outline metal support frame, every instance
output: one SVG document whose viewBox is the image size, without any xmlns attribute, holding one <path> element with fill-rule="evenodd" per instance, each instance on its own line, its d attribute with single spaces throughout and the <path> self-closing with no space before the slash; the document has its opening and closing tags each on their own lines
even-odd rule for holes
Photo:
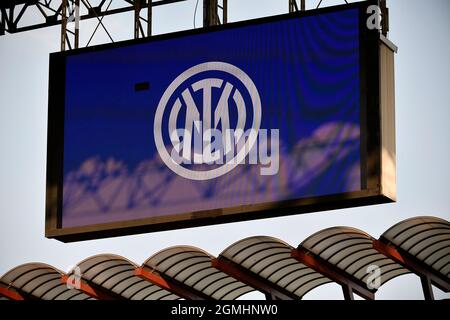
<svg viewBox="0 0 450 320">
<path fill-rule="evenodd" d="M 134 39 L 152 36 L 152 7 L 187 1 L 185 0 L 101 0 L 98 6 L 91 6 L 90 0 L 41 0 L 27 1 L 13 1 L 0 2 L 0 37 L 6 33 L 17 33 L 61 24 L 61 50 L 79 48 L 79 22 L 88 19 L 97 19 L 98 23 L 86 46 L 88 46 L 99 26 L 103 28 L 113 43 L 112 37 L 102 22 L 104 16 L 134 11 Z M 203 26 L 206 27 L 228 23 L 228 0 L 203 0 Z M 386 0 L 379 0 L 382 14 L 382 35 L 387 36 L 389 29 L 389 12 L 386 6 Z M 22 25 L 24 14 L 34 10 L 42 22 Z M 289 12 L 306 11 L 306 0 L 300 0 L 300 8 L 296 0 L 288 0 L 289 6 Z M 111 1 L 120 1 L 123 6 L 110 9 Z M 68 24 L 75 19 L 75 27 L 72 31 L 68 29 Z M 141 16 L 143 9 L 147 10 L 146 18 Z M 75 8 L 76 18 L 70 12 Z M 318 7 L 322 4 L 320 0 Z"/>
<path fill-rule="evenodd" d="M 87 47 L 100 25 L 103 28 L 112 42 L 113 42 L 111 35 L 102 21 L 105 16 L 133 11 L 135 12 L 134 31 L 134 38 L 149 37 L 152 33 L 152 8 L 156 6 L 166 5 L 185 1 L 187 0 L 101 0 L 97 6 L 91 6 L 91 0 L 38 0 L 29 2 L 19 1 L 10 1 L 6 3 L 0 2 L 0 36 L 6 33 L 16 33 L 48 27 L 57 25 L 61 25 L 61 35 L 60 44 L 61 50 L 79 48 L 79 22 L 84 20 L 95 19 L 99 22 L 86 45 Z M 23 15 L 27 13 L 34 13 L 40 20 L 40 22 L 29 24 L 24 23 Z M 113 9 L 110 8 L 113 1 L 122 5 Z M 143 10 L 147 11 L 146 17 L 140 16 Z"/>
<path fill-rule="evenodd" d="M 298 12 L 299 10 L 298 3 L 297 5 L 297 0 L 288 0 L 289 2 L 289 13 Z M 306 9 L 306 0 L 300 0 L 300 11 L 305 11 Z"/>
<path fill-rule="evenodd" d="M 223 0 L 222 8 L 223 14 L 223 22 L 222 20 L 223 24 L 229 23 L 228 22 L 228 0 Z"/>
<path fill-rule="evenodd" d="M 226 24 L 228 20 L 228 0 L 222 0 L 222 4 L 220 5 L 218 0 L 203 0 L 203 27 L 208 27 L 222 24 Z M 222 12 L 222 20 L 220 19 L 219 14 L 219 8 Z"/>
<path fill-rule="evenodd" d="M 26 297 L 21 294 L 14 289 L 9 287 L 3 286 L 5 285 L 0 285 L 0 296 L 6 297 L 8 299 L 17 301 L 26 300 L 27 300 Z"/>
<path fill-rule="evenodd" d="M 217 25 L 219 24 L 218 19 L 218 6 L 217 0 L 203 0 L 203 26 L 206 27 Z"/>
<path fill-rule="evenodd" d="M 0 36 L 4 35 L 6 31 L 6 15 L 3 14 L 3 10 L 1 13 L 0 20 Z"/>
<path fill-rule="evenodd" d="M 140 18 L 141 4 L 142 4 L 140 0 L 135 0 L 134 5 L 134 39 L 138 39 L 140 30 L 140 28 L 143 34 L 143 32 L 142 27 L 140 22 Z"/>
<path fill-rule="evenodd" d="M 262 292 L 265 296 L 267 300 L 299 300 L 300 298 L 293 293 L 263 278 L 244 268 L 232 261 L 222 256 L 216 259 L 212 259 L 212 266 L 218 270 L 223 272 L 240 281 Z"/>
<path fill-rule="evenodd" d="M 63 51 L 65 50 L 66 41 L 66 37 L 67 33 L 66 34 L 67 20 L 67 12 L 68 0 L 62 0 L 61 15 L 61 27 L 60 46 L 60 50 Z"/>
<path fill-rule="evenodd" d="M 342 285 L 342 289 L 345 301 L 346 300 L 354 300 L 354 295 L 353 291 L 351 287 L 346 285 Z"/>
<path fill-rule="evenodd" d="M 85 281 L 82 279 L 80 279 L 79 284 L 79 288 L 77 287 L 76 289 L 98 300 L 119 300 L 124 299 L 119 296 L 112 295 L 111 293 L 97 286 L 89 284 Z M 72 283 L 69 275 L 63 275 L 61 278 L 61 283 L 65 284 L 66 285 L 72 285 Z"/>
<path fill-rule="evenodd" d="M 134 39 L 142 38 L 151 36 L 152 32 L 152 0 L 135 0 L 134 3 Z M 145 20 L 141 15 L 141 12 L 145 7 L 147 10 L 147 16 Z M 146 24 L 146 27 L 142 26 Z"/>
<path fill-rule="evenodd" d="M 211 300 L 212 298 L 204 293 L 194 289 L 179 282 L 173 279 L 167 277 L 159 273 L 155 270 L 151 270 L 145 267 L 140 267 L 135 269 L 134 274 L 139 277 L 156 285 L 185 299 L 192 300 Z"/>
<path fill-rule="evenodd" d="M 367 300 L 375 300 L 374 290 L 368 289 L 362 281 L 346 273 L 322 258 L 302 247 L 300 247 L 291 251 L 291 255 L 293 258 L 327 277 L 333 281 L 341 285 L 345 300 L 353 300 L 353 293 L 356 293 Z"/>
<path fill-rule="evenodd" d="M 61 15 L 61 51 L 65 50 L 67 45 L 69 49 L 75 49 L 79 47 L 79 23 L 80 17 L 79 13 L 80 5 L 80 0 L 62 0 Z M 73 30 L 68 30 L 69 23 L 73 26 Z M 72 42 L 70 39 L 72 36 Z"/>
<path fill-rule="evenodd" d="M 431 285 L 434 285 L 445 292 L 450 292 L 450 284 L 445 277 L 412 255 L 382 237 L 378 240 L 373 240 L 373 248 L 382 254 L 393 260 L 420 277 L 425 299 L 430 300 L 434 299 L 434 297 Z"/>
<path fill-rule="evenodd" d="M 384 36 L 387 37 L 389 30 L 389 10 L 387 7 L 386 0 L 380 0 L 380 6 L 382 19 L 381 22 L 381 31 Z"/>
<path fill-rule="evenodd" d="M 148 0 L 147 3 L 147 37 L 149 37 L 152 35 L 152 31 L 153 15 L 152 17 L 153 12 L 152 7 L 153 9 L 153 3 L 152 5 L 153 0 Z"/>
<path fill-rule="evenodd" d="M 434 300 L 434 295 L 432 286 L 431 281 L 429 277 L 421 277 L 421 283 L 424 295 L 424 299 L 428 301 Z"/>
</svg>

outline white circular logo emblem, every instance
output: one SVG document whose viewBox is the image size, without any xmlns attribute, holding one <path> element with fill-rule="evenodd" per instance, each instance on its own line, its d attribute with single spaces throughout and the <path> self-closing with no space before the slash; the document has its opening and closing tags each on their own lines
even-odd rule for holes
<svg viewBox="0 0 450 320">
<path fill-rule="evenodd" d="M 244 160 L 256 142 L 261 122 L 261 102 L 257 88 L 249 76 L 241 69 L 233 65 L 222 62 L 207 62 L 191 67 L 179 75 L 166 89 L 160 100 L 156 111 L 154 123 L 154 137 L 157 150 L 164 163 L 174 172 L 180 176 L 193 180 L 207 180 L 219 177 L 229 172 Z M 194 138 L 195 132 L 201 132 L 203 151 L 208 148 L 208 144 L 205 145 L 205 141 L 211 142 L 212 132 L 218 131 L 219 127 L 223 135 L 224 149 L 221 155 L 221 160 L 237 145 L 236 153 L 221 164 L 212 166 L 211 170 L 195 170 L 191 167 L 183 166 L 178 159 L 174 159 L 172 151 L 183 152 L 182 159 L 188 161 L 194 158 L 194 164 L 203 164 L 208 163 L 200 161 L 201 156 L 196 149 L 192 153 L 192 142 Z M 226 135 L 231 129 L 234 133 L 235 143 L 231 146 Z M 193 95 L 197 93 L 197 101 L 201 93 L 202 109 L 198 109 Z M 164 137 L 169 137 L 171 145 L 167 149 Z M 251 119 L 251 129 L 246 131 L 246 121 L 250 123 L 247 119 Z M 180 134 L 183 130 L 185 133 L 180 140 Z M 232 121 L 233 127 L 229 127 Z M 232 112 L 234 117 L 229 116 Z M 163 132 L 163 127 L 167 130 Z"/>
</svg>

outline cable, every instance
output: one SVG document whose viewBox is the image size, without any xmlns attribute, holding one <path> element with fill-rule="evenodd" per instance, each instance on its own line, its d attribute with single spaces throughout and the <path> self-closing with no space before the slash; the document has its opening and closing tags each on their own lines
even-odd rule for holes
<svg viewBox="0 0 450 320">
<path fill-rule="evenodd" d="M 197 9 L 199 1 L 200 0 L 197 0 L 196 3 L 194 14 L 193 22 L 194 28 L 195 30 L 196 26 L 196 17 Z"/>
</svg>

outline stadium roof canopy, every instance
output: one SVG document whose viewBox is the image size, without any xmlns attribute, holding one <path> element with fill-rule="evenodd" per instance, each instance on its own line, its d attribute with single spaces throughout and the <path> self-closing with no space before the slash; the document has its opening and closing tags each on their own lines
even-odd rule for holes
<svg viewBox="0 0 450 320">
<path fill-rule="evenodd" d="M 389 229 L 377 240 L 361 230 L 348 227 L 335 227 L 322 230 L 310 236 L 295 248 L 279 239 L 265 236 L 257 236 L 239 240 L 224 250 L 217 258 L 198 248 L 187 246 L 177 246 L 165 249 L 153 255 L 140 266 L 120 256 L 109 254 L 96 255 L 82 261 L 66 274 L 51 266 L 40 263 L 29 263 L 13 268 L 0 278 L 0 299 L 21 300 L 35 299 L 50 300 L 113 300 L 117 299 L 140 300 L 163 300 L 192 299 L 233 300 L 253 291 L 262 292 L 268 300 L 281 299 L 298 300 L 315 288 L 327 283 L 334 282 L 341 285 L 345 299 L 353 299 L 353 292 L 367 299 L 374 299 L 377 289 L 392 279 L 410 272 L 415 273 L 421 280 L 425 299 L 434 299 L 432 285 L 436 286 L 445 292 L 450 292 L 450 222 L 434 217 L 417 217 L 402 221 Z"/>
<path fill-rule="evenodd" d="M 64 275 L 62 272 L 51 266 L 41 263 L 27 263 L 14 268 L 0 278 L 0 295 L 6 298 L 13 300 L 44 299 L 42 300 L 84 300 L 95 299 L 79 290 L 69 289 L 61 280 Z"/>
</svg>

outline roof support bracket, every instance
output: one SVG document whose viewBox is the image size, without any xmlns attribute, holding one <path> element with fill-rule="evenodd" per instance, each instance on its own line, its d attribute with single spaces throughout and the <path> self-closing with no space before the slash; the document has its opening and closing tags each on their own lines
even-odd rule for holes
<svg viewBox="0 0 450 320">
<path fill-rule="evenodd" d="M 286 290 L 278 286 L 242 267 L 236 263 L 222 256 L 216 259 L 212 259 L 212 266 L 217 269 L 252 287 L 265 294 L 267 300 L 275 300 L 279 299 L 286 300 L 299 300 L 300 298 L 293 293 Z"/>
<path fill-rule="evenodd" d="M 15 290 L 2 285 L 0 285 L 0 296 L 2 296 L 8 298 L 8 299 L 17 301 L 26 300 L 26 298 Z"/>
<path fill-rule="evenodd" d="M 365 287 L 363 283 L 357 279 L 354 279 L 333 265 L 312 253 L 304 248 L 300 247 L 291 251 L 291 256 L 307 266 L 320 273 L 342 286 L 345 300 L 353 300 L 353 292 L 355 292 L 359 295 L 368 300 L 375 300 L 374 292 Z"/>
<path fill-rule="evenodd" d="M 114 296 L 107 292 L 101 289 L 91 285 L 82 279 L 80 279 L 79 284 L 78 284 L 76 289 L 98 300 L 119 300 L 119 298 Z M 73 284 L 70 275 L 63 275 L 61 278 L 61 283 L 66 284 L 72 286 Z"/>
<path fill-rule="evenodd" d="M 382 254 L 388 257 L 414 273 L 421 278 L 425 298 L 432 298 L 433 295 L 429 285 L 433 284 L 443 291 L 446 292 L 450 292 L 450 283 L 433 269 L 425 264 L 415 257 L 382 237 L 378 240 L 373 240 L 373 248 Z"/>
<path fill-rule="evenodd" d="M 213 299 L 204 293 L 189 287 L 177 281 L 161 275 L 156 271 L 152 271 L 145 267 L 139 267 L 134 270 L 135 275 L 160 287 L 181 297 L 188 300 L 207 300 Z"/>
</svg>

